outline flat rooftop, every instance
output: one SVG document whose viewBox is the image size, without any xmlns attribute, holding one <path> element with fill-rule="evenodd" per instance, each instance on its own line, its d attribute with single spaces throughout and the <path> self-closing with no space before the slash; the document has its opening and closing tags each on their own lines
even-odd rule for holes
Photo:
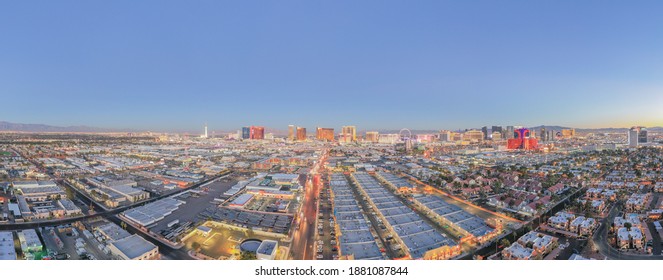
<svg viewBox="0 0 663 280">
<path fill-rule="evenodd" d="M 138 235 L 133 235 L 114 242 L 110 245 L 118 249 L 121 252 L 130 259 L 138 258 L 148 252 L 154 250 L 157 246 L 147 241 Z"/>
</svg>

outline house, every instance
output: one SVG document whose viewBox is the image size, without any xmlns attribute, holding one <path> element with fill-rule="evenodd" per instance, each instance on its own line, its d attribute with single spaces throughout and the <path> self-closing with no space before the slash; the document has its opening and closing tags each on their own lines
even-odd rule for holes
<svg viewBox="0 0 663 280">
<path fill-rule="evenodd" d="M 548 188 L 545 193 L 547 195 L 551 195 L 555 194 L 558 195 L 562 193 L 566 188 L 565 188 L 564 184 L 560 183 L 557 184 Z"/>
<path fill-rule="evenodd" d="M 557 212 L 555 216 L 550 217 L 548 220 L 548 225 L 555 228 L 562 230 L 567 230 L 569 229 L 569 225 L 571 220 L 575 219 L 575 215 L 562 211 L 558 212 Z"/>
<path fill-rule="evenodd" d="M 539 258 L 534 250 L 530 248 L 525 247 L 519 243 L 514 243 L 509 247 L 505 248 L 502 252 L 502 258 L 506 260 L 531 260 Z"/>
<path fill-rule="evenodd" d="M 636 227 L 631 227 L 630 230 L 622 226 L 617 232 L 617 237 L 618 247 L 621 249 L 628 249 L 632 248 L 637 249 L 642 249 L 644 244 L 644 236 L 640 228 Z"/>
</svg>

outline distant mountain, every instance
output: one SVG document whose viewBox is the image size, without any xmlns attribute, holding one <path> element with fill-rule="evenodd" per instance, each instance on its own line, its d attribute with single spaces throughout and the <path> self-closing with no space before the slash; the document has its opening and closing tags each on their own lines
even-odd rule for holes
<svg viewBox="0 0 663 280">
<path fill-rule="evenodd" d="M 31 124 L 13 123 L 2 121 L 0 121 L 0 131 L 15 132 L 127 132 L 127 130 L 120 131 L 120 130 L 107 129 L 94 127 L 84 126 L 66 126 L 66 127 L 46 125 L 44 124 Z"/>
<path fill-rule="evenodd" d="M 554 125 L 555 126 L 545 125 L 539 125 L 541 126 L 530 127 L 529 129 L 533 131 L 539 131 L 543 128 L 545 128 L 547 130 L 557 131 L 561 131 L 563 129 L 570 129 L 570 127 L 566 127 Z"/>
</svg>

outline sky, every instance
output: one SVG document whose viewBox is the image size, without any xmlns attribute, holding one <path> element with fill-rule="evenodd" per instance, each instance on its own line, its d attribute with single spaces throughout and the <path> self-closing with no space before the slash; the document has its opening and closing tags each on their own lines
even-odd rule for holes
<svg viewBox="0 0 663 280">
<path fill-rule="evenodd" d="M 368 1 L 118 1 L 3 1 L 0 7 L 0 121 L 68 126 L 83 125 L 107 128 L 161 131 L 197 131 L 207 122 L 211 131 L 235 130 L 242 126 L 257 125 L 284 130 L 291 124 L 310 128 L 355 125 L 360 129 L 456 129 L 498 125 L 559 125 L 583 128 L 645 126 L 663 126 L 663 38 L 662 1 L 543 1 L 390 1 L 386 0 Z"/>
</svg>

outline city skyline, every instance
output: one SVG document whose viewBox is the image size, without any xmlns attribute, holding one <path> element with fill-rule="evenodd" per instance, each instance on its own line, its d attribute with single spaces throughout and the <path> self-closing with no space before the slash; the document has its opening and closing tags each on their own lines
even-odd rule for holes
<svg viewBox="0 0 663 280">
<path fill-rule="evenodd" d="M 6 105 L 0 113 L 0 120 L 19 123 L 43 123 L 56 126 L 83 125 L 114 129 L 197 131 L 207 121 L 211 130 L 231 131 L 243 125 L 253 124 L 284 129 L 293 122 L 303 127 L 339 127 L 350 124 L 362 129 L 456 129 L 496 124 L 557 125 L 580 128 L 662 126 L 663 116 L 657 111 L 663 103 L 661 77 L 663 57 L 662 39 L 652 35 L 663 26 L 656 13 L 662 4 L 640 5 L 560 2 L 553 6 L 544 3 L 523 5 L 517 2 L 450 3 L 428 2 L 417 6 L 381 1 L 379 6 L 369 2 L 301 3 L 202 3 L 196 6 L 173 3 L 78 3 L 75 10 L 65 3 L 8 3 L 0 13 L 0 29 L 7 40 L 0 47 L 0 87 Z"/>
</svg>

